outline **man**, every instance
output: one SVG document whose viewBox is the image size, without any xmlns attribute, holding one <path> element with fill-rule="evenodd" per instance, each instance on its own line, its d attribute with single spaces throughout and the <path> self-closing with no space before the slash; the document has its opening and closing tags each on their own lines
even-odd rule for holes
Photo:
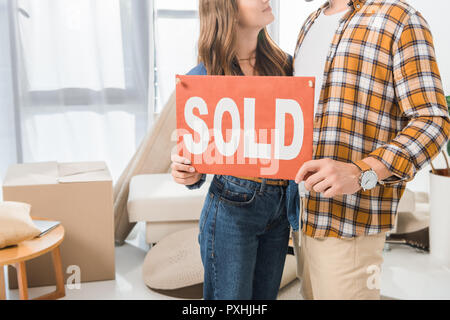
<svg viewBox="0 0 450 320">
<path fill-rule="evenodd" d="M 421 14 L 403 1 L 389 0 L 330 0 L 307 19 L 300 33 L 294 59 L 295 76 L 316 76 L 316 94 L 313 160 L 304 164 L 297 175 L 303 207 L 300 213 L 302 228 L 300 235 L 294 231 L 294 244 L 301 242 L 301 249 L 296 245 L 303 296 L 307 299 L 380 299 L 379 277 L 386 232 L 392 229 L 398 204 L 408 181 L 437 155 L 448 139 L 450 127 L 439 71 L 436 62 L 432 37 L 428 26 Z"/>
</svg>

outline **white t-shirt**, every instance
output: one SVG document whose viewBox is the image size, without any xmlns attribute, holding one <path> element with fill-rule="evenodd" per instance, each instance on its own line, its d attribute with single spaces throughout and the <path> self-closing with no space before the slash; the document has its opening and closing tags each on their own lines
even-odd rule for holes
<svg viewBox="0 0 450 320">
<path fill-rule="evenodd" d="M 341 18 L 345 15 L 347 11 L 342 12 L 332 15 L 327 16 L 322 12 L 319 17 L 316 19 L 306 35 L 300 47 L 296 53 L 294 67 L 294 76 L 315 77 L 316 79 L 314 106 L 314 115 L 316 114 L 322 86 L 325 66 L 327 58 L 333 38 L 339 25 Z M 304 186 L 304 182 L 299 183 L 299 191 L 301 195 L 307 192 Z"/>
<path fill-rule="evenodd" d="M 322 11 L 309 30 L 296 54 L 296 57 L 294 67 L 294 76 L 312 77 L 316 77 L 315 102 L 315 114 L 317 110 L 317 106 L 320 98 L 320 94 L 322 86 L 324 72 L 327 56 L 329 52 L 332 41 L 338 27 L 341 19 L 347 11 L 342 12 L 329 16 L 325 15 Z"/>
</svg>

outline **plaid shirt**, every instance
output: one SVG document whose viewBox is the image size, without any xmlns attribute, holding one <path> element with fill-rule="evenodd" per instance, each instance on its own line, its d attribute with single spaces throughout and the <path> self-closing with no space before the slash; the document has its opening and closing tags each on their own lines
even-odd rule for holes
<svg viewBox="0 0 450 320">
<path fill-rule="evenodd" d="M 446 102 L 436 61 L 432 37 L 428 26 L 421 14 L 404 2 L 395 0 L 354 0 L 349 3 L 351 8 L 341 21 L 332 42 L 324 71 L 324 78 L 314 126 L 313 159 L 329 158 L 348 163 L 370 157 L 378 159 L 395 175 L 380 184 L 374 189 L 327 199 L 320 194 L 312 191 L 302 196 L 303 210 L 301 214 L 302 229 L 306 235 L 317 238 L 326 237 L 346 238 L 389 231 L 393 226 L 399 201 L 409 180 L 437 155 L 448 139 L 450 127 Z M 328 3 L 308 17 L 300 33 L 296 53 L 312 24 Z"/>
</svg>

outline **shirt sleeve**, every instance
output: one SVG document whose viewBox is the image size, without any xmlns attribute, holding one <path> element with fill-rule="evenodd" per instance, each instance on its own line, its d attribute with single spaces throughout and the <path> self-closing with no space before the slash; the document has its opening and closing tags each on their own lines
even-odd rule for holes
<svg viewBox="0 0 450 320">
<path fill-rule="evenodd" d="M 419 13 L 410 16 L 399 37 L 394 41 L 393 50 L 393 66 L 394 86 L 399 110 L 395 112 L 405 121 L 405 125 L 391 142 L 373 151 L 369 156 L 378 159 L 396 176 L 388 179 L 386 183 L 395 183 L 412 180 L 417 172 L 437 156 L 448 140 L 450 129 L 450 125 L 446 101 L 436 60 L 432 36 L 427 23 Z"/>
<path fill-rule="evenodd" d="M 200 177 L 202 178 L 196 183 L 192 185 L 187 185 L 186 187 L 191 190 L 193 190 L 201 188 L 201 186 L 205 183 L 206 179 L 206 174 L 204 174 Z"/>
</svg>

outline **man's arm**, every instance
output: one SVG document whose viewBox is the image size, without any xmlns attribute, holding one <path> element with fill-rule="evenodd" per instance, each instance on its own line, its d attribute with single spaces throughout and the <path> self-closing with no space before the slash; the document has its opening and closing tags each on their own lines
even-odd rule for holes
<svg viewBox="0 0 450 320">
<path fill-rule="evenodd" d="M 380 180 L 390 180 L 384 183 L 397 183 L 413 179 L 416 173 L 434 158 L 446 143 L 450 133 L 450 123 L 447 111 L 447 107 L 440 76 L 436 61 L 432 37 L 427 24 L 420 14 L 416 12 L 406 23 L 400 37 L 396 40 L 393 50 L 395 91 L 398 99 L 398 105 L 403 116 L 409 119 L 408 125 L 390 142 L 372 152 L 367 158 L 363 159 L 377 174 Z M 296 178 L 296 183 L 305 180 L 305 189 L 323 193 L 326 198 L 344 194 L 353 194 L 360 190 L 359 181 L 360 170 L 353 164 L 343 163 L 328 159 L 310 161 L 301 168 Z"/>
<path fill-rule="evenodd" d="M 416 13 L 410 17 L 398 39 L 393 46 L 394 76 L 395 89 L 399 107 L 403 116 L 410 120 L 408 124 L 397 136 L 394 140 L 372 152 L 369 156 L 379 161 L 391 172 L 397 177 L 397 182 L 411 180 L 415 174 L 434 158 L 444 146 L 450 133 L 450 125 L 445 96 L 443 92 L 440 74 L 436 61 L 432 35 L 426 22 L 420 14 Z M 364 160 L 374 163 L 371 159 Z"/>
</svg>

